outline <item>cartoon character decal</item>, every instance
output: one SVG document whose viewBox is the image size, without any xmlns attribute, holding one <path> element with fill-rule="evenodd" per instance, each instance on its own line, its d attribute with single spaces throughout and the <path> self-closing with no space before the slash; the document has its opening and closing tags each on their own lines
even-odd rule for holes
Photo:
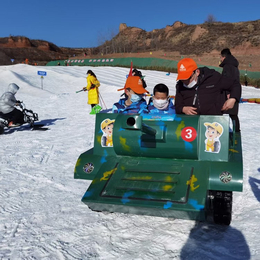
<svg viewBox="0 0 260 260">
<path fill-rule="evenodd" d="M 101 129 L 103 133 L 101 140 L 101 146 L 104 147 L 113 147 L 113 139 L 112 141 L 113 128 L 115 120 L 112 120 L 108 118 L 107 118 L 101 122 Z"/>
<path fill-rule="evenodd" d="M 222 134 L 223 133 L 223 129 L 222 125 L 217 122 L 212 122 L 214 123 L 204 123 L 204 124 L 206 128 L 205 137 L 206 135 L 205 146 L 205 152 L 218 153 L 220 153 L 219 152 L 221 148 L 221 144 L 219 140 L 219 138 Z"/>
</svg>

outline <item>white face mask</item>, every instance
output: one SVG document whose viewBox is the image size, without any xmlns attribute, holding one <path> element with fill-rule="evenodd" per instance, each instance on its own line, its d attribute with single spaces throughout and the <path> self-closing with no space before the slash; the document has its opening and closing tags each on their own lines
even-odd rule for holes
<svg viewBox="0 0 260 260">
<path fill-rule="evenodd" d="M 194 79 L 194 80 L 187 85 L 185 84 L 182 85 L 187 88 L 191 88 L 195 86 L 197 84 L 197 80 Z"/>
<path fill-rule="evenodd" d="M 157 99 L 153 98 L 153 103 L 156 108 L 161 109 L 166 108 L 168 106 L 169 100 L 167 99 L 163 100 L 165 99 Z"/>
</svg>

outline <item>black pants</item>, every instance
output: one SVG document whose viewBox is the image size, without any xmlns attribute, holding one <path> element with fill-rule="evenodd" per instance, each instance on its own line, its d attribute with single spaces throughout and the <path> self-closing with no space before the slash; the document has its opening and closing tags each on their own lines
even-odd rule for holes
<svg viewBox="0 0 260 260">
<path fill-rule="evenodd" d="M 240 122 L 238 116 L 239 104 L 240 103 L 236 101 L 233 108 L 228 110 L 223 113 L 225 114 L 229 114 L 230 117 L 232 121 L 232 124 L 234 120 L 235 122 L 235 132 L 240 132 Z M 227 99 L 227 95 L 230 93 L 224 91 L 222 94 L 221 99 L 222 97 L 223 104 Z"/>
<path fill-rule="evenodd" d="M 235 132 L 240 132 L 240 124 L 238 116 L 238 111 L 239 103 L 237 102 L 235 102 L 234 107 L 231 109 L 225 112 L 228 114 L 229 114 L 230 118 L 231 118 L 232 122 L 235 121 Z"/>
<path fill-rule="evenodd" d="M 235 132 L 240 132 L 240 124 L 238 116 L 236 115 L 229 114 L 230 118 L 231 118 L 232 122 L 235 121 Z"/>
<path fill-rule="evenodd" d="M 12 121 L 15 125 L 16 123 L 23 124 L 25 123 L 24 119 L 24 115 L 22 111 L 15 108 L 14 109 L 14 110 L 6 114 L 1 113 L 1 117 L 9 121 L 9 122 Z"/>
</svg>

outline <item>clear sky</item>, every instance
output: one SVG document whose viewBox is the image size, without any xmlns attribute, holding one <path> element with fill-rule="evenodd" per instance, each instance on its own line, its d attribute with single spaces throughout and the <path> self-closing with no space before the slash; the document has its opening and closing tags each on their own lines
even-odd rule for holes
<svg viewBox="0 0 260 260">
<path fill-rule="evenodd" d="M 119 27 L 120 23 L 125 23 L 129 26 L 137 27 L 149 31 L 156 29 L 160 29 L 172 24 L 176 21 L 180 21 L 187 24 L 203 24 L 209 15 L 213 15 L 217 21 L 224 22 L 230 22 L 251 21 L 260 19 L 260 0 L 198 0 L 194 1 L 182 0 L 159 0 L 155 1 L 147 0 L 132 1 L 116 0 L 52 0 L 2 0 L 0 10 L 0 37 L 17 36 L 25 36 L 31 39 L 38 39 L 50 41 L 60 47 L 95 47 L 107 40 L 109 40 L 119 32 Z"/>
</svg>

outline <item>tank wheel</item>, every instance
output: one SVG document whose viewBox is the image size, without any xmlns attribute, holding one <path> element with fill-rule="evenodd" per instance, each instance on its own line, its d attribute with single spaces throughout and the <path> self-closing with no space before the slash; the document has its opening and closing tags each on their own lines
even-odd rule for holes
<svg viewBox="0 0 260 260">
<path fill-rule="evenodd" d="M 230 191 L 218 191 L 210 190 L 209 192 L 208 190 L 207 203 L 208 218 L 210 216 L 214 223 L 224 225 L 228 225 L 231 223 L 232 215 L 232 192 Z"/>
</svg>

